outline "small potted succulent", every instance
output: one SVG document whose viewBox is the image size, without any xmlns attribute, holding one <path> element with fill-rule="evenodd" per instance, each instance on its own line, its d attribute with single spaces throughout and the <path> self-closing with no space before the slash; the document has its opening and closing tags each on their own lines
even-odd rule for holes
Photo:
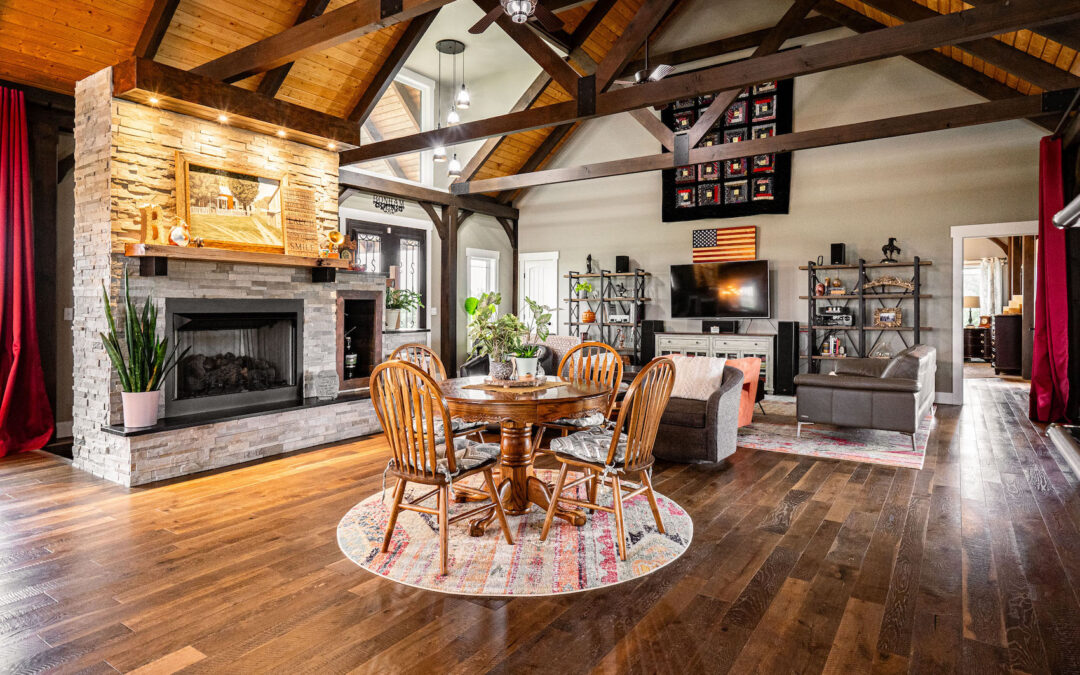
<svg viewBox="0 0 1080 675">
<path fill-rule="evenodd" d="M 161 386 L 175 365 L 185 357 L 190 348 L 185 349 L 177 356 L 175 344 L 170 351 L 168 337 L 159 339 L 156 334 L 157 320 L 157 310 L 148 296 L 140 315 L 131 299 L 128 278 L 125 272 L 124 288 L 125 294 L 124 332 L 122 337 L 117 331 L 107 290 L 102 286 L 105 309 L 109 329 L 108 333 L 100 333 L 104 347 L 120 379 L 125 427 L 135 428 L 152 426 L 157 423 Z"/>
<path fill-rule="evenodd" d="M 401 311 L 409 312 L 424 307 L 419 293 L 408 289 L 399 289 L 387 288 L 385 295 L 385 314 L 384 321 L 386 328 L 392 330 L 400 328 Z"/>
<path fill-rule="evenodd" d="M 531 379 L 536 377 L 538 373 L 538 356 L 539 346 L 526 344 L 518 347 L 515 351 L 515 356 L 514 361 L 515 365 L 514 370 L 518 379 Z"/>
</svg>

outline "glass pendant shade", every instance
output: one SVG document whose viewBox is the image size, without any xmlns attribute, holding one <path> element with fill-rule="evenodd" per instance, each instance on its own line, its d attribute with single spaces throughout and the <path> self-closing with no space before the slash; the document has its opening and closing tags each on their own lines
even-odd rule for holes
<svg viewBox="0 0 1080 675">
<path fill-rule="evenodd" d="M 455 102 L 455 107 L 458 109 L 469 109 L 471 102 L 471 96 L 466 86 L 463 82 L 460 89 L 458 92 Z"/>
<path fill-rule="evenodd" d="M 457 111 L 456 107 L 452 106 L 449 111 L 447 115 L 447 124 L 452 125 L 456 124 L 460 122 L 460 116 Z"/>
<path fill-rule="evenodd" d="M 460 162 L 457 157 L 456 153 L 455 153 L 449 163 L 448 168 L 448 176 L 455 178 L 461 176 L 462 167 Z"/>
<path fill-rule="evenodd" d="M 433 161 L 440 163 L 447 161 L 447 154 L 445 146 L 440 144 L 435 147 L 433 151 Z"/>
</svg>

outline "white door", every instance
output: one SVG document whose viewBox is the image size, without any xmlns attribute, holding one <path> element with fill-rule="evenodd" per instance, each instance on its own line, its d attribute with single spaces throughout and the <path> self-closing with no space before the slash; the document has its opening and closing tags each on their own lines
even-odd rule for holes
<svg viewBox="0 0 1080 675">
<path fill-rule="evenodd" d="M 525 309 L 524 298 L 526 297 L 549 307 L 555 308 L 551 325 L 551 333 L 567 333 L 559 320 L 561 308 L 559 295 L 558 260 L 559 252 L 543 252 L 519 254 L 519 269 L 518 308 Z"/>
</svg>

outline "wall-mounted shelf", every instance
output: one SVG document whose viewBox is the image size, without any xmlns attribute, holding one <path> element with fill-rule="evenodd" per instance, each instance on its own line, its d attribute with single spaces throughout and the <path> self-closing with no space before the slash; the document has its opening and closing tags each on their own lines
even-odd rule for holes
<svg viewBox="0 0 1080 675">
<path fill-rule="evenodd" d="M 140 258 L 140 276 L 167 276 L 169 259 L 294 267 L 312 269 L 312 280 L 316 282 L 335 282 L 337 270 L 349 269 L 350 261 L 334 258 L 314 258 L 271 253 L 252 252 L 223 249 L 129 243 L 125 245 L 125 256 Z"/>
</svg>

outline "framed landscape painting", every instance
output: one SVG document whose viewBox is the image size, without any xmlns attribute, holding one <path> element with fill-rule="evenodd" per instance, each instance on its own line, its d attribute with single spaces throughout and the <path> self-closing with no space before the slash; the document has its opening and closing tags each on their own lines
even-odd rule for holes
<svg viewBox="0 0 1080 675">
<path fill-rule="evenodd" d="M 214 163 L 200 158 L 191 158 L 177 153 L 177 206 L 180 216 L 188 223 L 192 239 L 200 238 L 205 247 L 272 253 L 283 253 L 285 247 L 282 208 L 283 204 L 283 191 L 287 186 L 287 177 L 264 175 L 245 168 L 240 169 Z"/>
</svg>

